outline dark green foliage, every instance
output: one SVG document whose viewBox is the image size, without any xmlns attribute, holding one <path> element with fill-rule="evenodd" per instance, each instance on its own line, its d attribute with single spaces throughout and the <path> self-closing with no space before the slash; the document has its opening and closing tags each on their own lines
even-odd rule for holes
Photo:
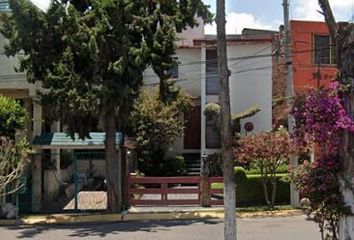
<svg viewBox="0 0 354 240">
<path fill-rule="evenodd" d="M 258 167 L 251 164 L 251 167 L 248 169 L 246 169 L 246 174 L 261 174 L 260 169 Z M 288 165 L 287 164 L 283 164 L 278 167 L 277 166 L 276 173 L 278 174 L 287 173 L 289 172 L 288 167 Z"/>
<path fill-rule="evenodd" d="M 47 13 L 42 12 L 29 1 L 25 0 L 9 0 L 12 14 L 7 16 L 2 16 L 4 24 L 0 32 L 9 40 L 9 44 L 5 47 L 6 55 L 13 56 L 21 51 L 25 54 L 20 58 L 19 71 L 26 71 L 29 82 L 42 81 L 44 90 L 40 95 L 43 104 L 50 106 L 51 119 L 60 119 L 68 126 L 68 130 L 73 137 L 73 132 L 78 132 L 81 137 L 86 137 L 92 126 L 92 118 L 107 112 L 114 113 L 119 123 L 120 127 L 124 128 L 125 123 L 143 80 L 142 73 L 149 64 L 162 79 L 172 63 L 176 48 L 177 33 L 189 26 L 194 27 L 197 23 L 194 16 L 200 17 L 209 22 L 213 17 L 201 0 L 171 1 L 156 1 L 134 0 L 121 1 L 115 0 L 53 1 Z"/>
<path fill-rule="evenodd" d="M 264 196 L 262 183 L 262 179 L 260 175 L 247 175 L 246 179 L 240 181 L 236 181 L 236 198 L 237 206 L 265 205 L 266 201 Z M 290 187 L 289 183 L 282 179 L 281 175 L 277 177 L 277 183 L 276 204 L 290 204 Z"/>
<path fill-rule="evenodd" d="M 14 99 L 6 97 L 0 95 L 0 136 L 3 136 L 13 138 L 15 137 L 16 130 L 22 130 L 25 128 L 25 124 L 28 116 L 27 112 L 24 107 L 21 106 L 20 102 Z"/>
<path fill-rule="evenodd" d="M 263 190 L 262 179 L 261 175 L 257 174 L 246 174 L 246 170 L 241 167 L 235 167 L 235 172 L 236 194 L 236 202 L 238 207 L 247 206 L 262 206 L 266 205 L 266 202 Z M 276 203 L 281 205 L 290 203 L 290 186 L 289 182 L 284 179 L 288 176 L 285 174 L 277 174 L 277 184 Z M 211 187 L 216 188 L 222 188 L 224 184 L 215 184 Z"/>
<path fill-rule="evenodd" d="M 209 176 L 221 176 L 223 175 L 222 162 L 222 157 L 220 153 L 216 153 L 208 155 L 209 172 Z"/>
<path fill-rule="evenodd" d="M 186 166 L 185 164 L 184 157 L 179 155 L 178 155 L 173 158 L 169 158 L 165 160 L 164 168 L 166 177 L 167 176 L 182 176 L 186 174 L 187 172 Z"/>
<path fill-rule="evenodd" d="M 238 182 L 242 182 L 246 180 L 247 178 L 245 169 L 241 167 L 235 167 L 234 169 L 235 177 L 235 181 Z"/>
<path fill-rule="evenodd" d="M 147 175 L 152 175 L 167 174 L 160 171 L 163 169 L 163 161 L 165 157 L 165 153 L 171 146 L 177 137 L 181 135 L 184 128 L 183 113 L 189 109 L 190 103 L 189 97 L 181 90 L 179 90 L 173 101 L 164 103 L 159 100 L 159 94 L 155 89 L 150 91 L 143 91 L 133 108 L 130 119 L 132 136 L 135 136 L 136 140 L 139 145 L 139 156 L 140 160 L 138 166 L 139 170 L 143 172 Z"/>
</svg>

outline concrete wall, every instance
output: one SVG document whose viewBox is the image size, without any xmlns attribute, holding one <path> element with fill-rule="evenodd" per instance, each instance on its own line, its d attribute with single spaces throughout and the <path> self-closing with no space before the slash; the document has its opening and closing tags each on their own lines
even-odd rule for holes
<svg viewBox="0 0 354 240">
<path fill-rule="evenodd" d="M 18 62 L 16 58 L 12 57 L 8 58 L 5 54 L 3 48 L 6 42 L 6 40 L 3 35 L 0 34 L 0 89 L 28 89 L 29 85 L 26 80 L 25 75 L 24 73 L 16 73 L 14 69 L 14 66 L 16 66 Z"/>
<path fill-rule="evenodd" d="M 242 130 L 244 122 L 252 122 L 255 127 L 254 131 L 257 132 L 270 129 L 272 125 L 272 59 L 271 55 L 272 51 L 272 43 L 257 43 L 259 44 L 241 45 L 229 46 L 228 49 L 229 58 L 242 57 L 248 56 L 269 54 L 269 57 L 261 57 L 244 60 L 229 60 L 229 68 L 232 72 L 230 80 L 231 113 L 238 113 L 244 111 L 253 105 L 260 105 L 261 111 L 254 116 L 241 121 Z"/>
<path fill-rule="evenodd" d="M 318 69 L 318 65 L 314 63 L 314 50 L 314 45 L 313 41 L 314 35 L 329 35 L 329 31 L 327 26 L 325 22 L 301 21 L 291 21 L 290 23 L 292 47 L 293 77 L 294 87 L 296 92 L 307 91 L 313 88 L 317 88 L 317 79 L 313 76 L 319 71 L 321 78 L 320 82 L 320 86 L 328 86 L 335 77 L 336 75 L 337 69 L 335 65 L 322 65 Z"/>
<path fill-rule="evenodd" d="M 204 37 L 204 25 L 203 20 L 199 18 L 198 20 L 199 26 L 197 26 L 193 28 L 188 28 L 178 35 L 181 40 L 177 42 L 177 45 L 180 47 L 193 47 L 193 40 L 195 39 L 199 39 Z"/>
<path fill-rule="evenodd" d="M 201 77 L 201 49 L 195 48 L 181 48 L 177 50 L 177 56 L 180 63 L 179 68 L 179 78 L 175 79 L 176 85 L 181 87 L 190 95 L 197 98 L 201 96 Z M 158 87 L 159 79 L 153 71 L 152 69 L 147 69 L 144 73 L 144 81 L 146 88 Z M 167 155 L 172 156 L 177 153 L 186 152 L 191 152 L 187 150 L 184 150 L 183 136 L 182 134 L 175 142 Z"/>
<path fill-rule="evenodd" d="M 230 83 L 231 113 L 238 113 L 246 110 L 254 105 L 260 105 L 261 111 L 254 116 L 241 121 L 242 130 L 245 122 L 252 122 L 255 127 L 254 132 L 257 132 L 270 129 L 272 125 L 272 59 L 271 55 L 272 51 L 272 42 L 266 42 L 262 43 L 234 44 L 228 46 L 228 64 L 231 72 Z M 205 118 L 203 113 L 205 108 L 205 104 L 210 103 L 218 103 L 219 99 L 218 95 L 206 95 L 202 94 L 202 134 L 201 153 L 211 154 L 220 150 L 218 149 L 206 149 L 205 138 Z M 205 78 L 202 77 L 202 93 L 205 93 Z M 239 58 L 260 55 L 269 55 L 266 57 L 256 57 L 244 59 Z M 202 52 L 205 52 L 205 48 L 203 48 Z"/>
</svg>

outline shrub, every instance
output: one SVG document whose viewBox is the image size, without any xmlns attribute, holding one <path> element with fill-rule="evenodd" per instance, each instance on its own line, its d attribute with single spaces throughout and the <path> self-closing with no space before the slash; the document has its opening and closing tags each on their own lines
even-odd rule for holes
<svg viewBox="0 0 354 240">
<path fill-rule="evenodd" d="M 263 191 L 262 179 L 261 175 L 246 175 L 245 179 L 236 181 L 236 198 L 237 206 L 245 206 L 262 205 L 266 202 L 265 197 Z M 289 183 L 283 180 L 283 175 L 279 175 L 276 177 L 277 181 L 276 204 L 289 204 L 290 200 L 290 188 Z"/>
<path fill-rule="evenodd" d="M 187 172 L 186 166 L 185 164 L 184 157 L 179 155 L 178 155 L 173 158 L 168 159 L 165 161 L 164 170 L 165 176 L 182 176 L 186 174 Z"/>
<path fill-rule="evenodd" d="M 286 164 L 288 160 L 288 155 L 293 152 L 292 146 L 287 132 L 283 130 L 278 131 L 264 132 L 241 137 L 243 138 L 235 140 L 235 151 L 234 149 L 235 158 L 242 164 L 249 164 L 252 166 L 257 167 L 262 178 L 265 198 L 269 208 L 273 208 L 276 201 L 277 181 L 276 175 L 277 171 L 276 170 L 282 165 Z"/>
<path fill-rule="evenodd" d="M 9 137 L 13 139 L 15 135 L 16 131 L 16 130 L 25 128 L 25 123 L 27 119 L 27 113 L 25 109 L 21 106 L 20 102 L 14 99 L 6 97 L 0 95 L 0 136 L 2 136 Z"/>
<path fill-rule="evenodd" d="M 184 112 L 188 110 L 190 106 L 190 98 L 179 88 L 174 100 L 166 103 L 160 101 L 158 91 L 154 90 L 150 91 L 143 91 L 136 102 L 130 117 L 130 134 L 135 137 L 136 140 L 139 145 L 139 160 L 138 169 L 148 175 L 158 175 L 163 168 L 163 163 L 166 151 L 170 148 L 174 141 L 182 134 L 184 127 L 184 122 L 182 119 Z"/>
<path fill-rule="evenodd" d="M 260 174 L 254 175 L 246 175 L 244 169 L 241 167 L 236 167 L 235 170 L 236 194 L 236 199 L 237 207 L 255 206 L 259 206 L 264 205 L 265 201 L 263 190 L 262 178 Z M 290 187 L 289 182 L 285 180 L 285 174 L 279 174 L 276 176 L 278 189 L 276 194 L 276 204 L 290 204 Z M 223 184 L 216 183 L 211 186 L 214 188 L 222 188 Z"/>
<path fill-rule="evenodd" d="M 209 172 L 209 176 L 223 176 L 222 157 L 220 153 L 215 153 L 213 154 L 208 155 Z"/>
<path fill-rule="evenodd" d="M 242 182 L 246 180 L 247 178 L 245 169 L 242 167 L 236 167 L 234 168 L 235 180 L 237 182 Z"/>
</svg>

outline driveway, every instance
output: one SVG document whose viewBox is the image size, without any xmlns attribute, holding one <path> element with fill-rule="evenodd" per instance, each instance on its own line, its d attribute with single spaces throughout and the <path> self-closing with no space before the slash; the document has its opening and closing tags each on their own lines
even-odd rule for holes
<svg viewBox="0 0 354 240">
<path fill-rule="evenodd" d="M 191 240 L 223 240 L 223 222 L 220 220 L 191 220 L 181 221 L 159 221 L 137 222 L 125 222 L 109 224 L 69 225 L 54 225 L 31 227 L 0 227 L 0 238 L 8 240 L 21 239 L 52 240 L 96 240 L 100 239 L 111 240 Z M 245 219 L 238 219 L 238 240 L 317 240 L 321 240 L 316 223 L 307 220 L 305 216 L 296 216 L 294 217 L 281 217 L 267 218 Z"/>
</svg>

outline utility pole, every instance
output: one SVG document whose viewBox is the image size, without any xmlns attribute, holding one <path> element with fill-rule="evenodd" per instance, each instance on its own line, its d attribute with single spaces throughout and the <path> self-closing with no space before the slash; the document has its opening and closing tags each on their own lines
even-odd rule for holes
<svg viewBox="0 0 354 240">
<path fill-rule="evenodd" d="M 293 71 L 292 67 L 291 46 L 290 32 L 289 11 L 289 0 L 283 0 L 284 27 L 285 39 L 285 56 L 287 71 L 286 83 L 287 89 L 288 106 L 290 106 L 294 95 L 293 82 Z M 299 197 L 299 193 L 295 190 L 295 186 L 291 183 L 290 189 L 290 193 L 291 205 L 296 206 L 300 206 Z M 293 132 L 295 124 L 294 118 L 288 113 L 288 130 L 290 135 Z M 296 167 L 298 164 L 298 160 L 296 154 L 289 154 L 290 167 Z"/>
<path fill-rule="evenodd" d="M 228 68 L 227 57 L 227 47 L 225 27 L 226 23 L 225 16 L 225 0 L 217 0 L 217 13 L 216 17 L 217 29 L 217 45 L 218 67 L 220 87 L 220 97 L 219 97 L 221 112 L 221 138 L 222 152 L 223 166 L 224 188 L 224 240 L 237 240 L 236 221 L 236 195 L 235 191 L 234 168 L 233 149 L 232 145 L 233 141 L 231 127 L 230 93 L 229 81 L 230 71 Z"/>
</svg>

